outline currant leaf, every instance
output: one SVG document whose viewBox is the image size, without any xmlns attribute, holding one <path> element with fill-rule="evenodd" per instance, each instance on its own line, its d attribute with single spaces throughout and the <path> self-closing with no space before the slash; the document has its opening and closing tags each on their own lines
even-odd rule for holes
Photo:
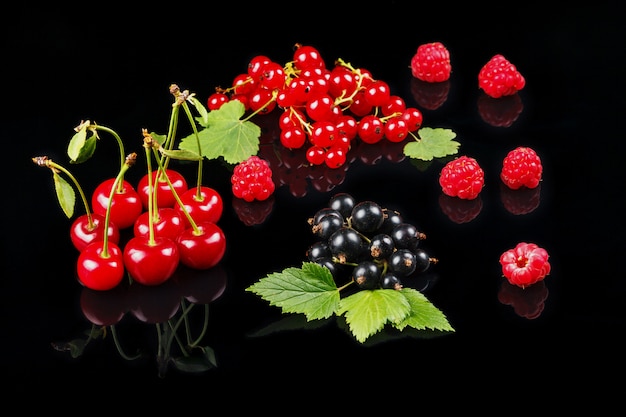
<svg viewBox="0 0 626 417">
<path fill-rule="evenodd" d="M 240 119 L 245 111 L 244 105 L 238 100 L 233 100 L 222 105 L 219 109 L 208 112 L 205 120 L 199 120 L 206 123 L 205 128 L 198 132 L 198 137 L 194 134 L 182 138 L 179 144 L 179 149 L 197 153 L 209 159 L 215 159 L 222 157 L 228 163 L 237 164 L 258 153 L 261 128 L 252 122 Z"/>
<path fill-rule="evenodd" d="M 403 320 L 393 323 L 393 326 L 402 331 L 406 327 L 412 327 L 419 330 L 423 330 L 428 329 L 454 332 L 455 331 L 448 321 L 445 315 L 436 307 L 420 292 L 411 288 L 403 288 L 400 292 L 406 299 L 410 306 L 410 314 L 406 316 Z"/>
<path fill-rule="evenodd" d="M 269 274 L 250 286 L 245 290 L 254 293 L 270 303 L 270 305 L 280 307 L 283 313 L 300 313 L 305 315 L 308 320 L 327 318 L 333 315 L 338 308 L 340 296 L 339 291 L 329 270 L 318 264 L 304 261 L 301 268 L 286 268 L 282 272 Z"/>
<path fill-rule="evenodd" d="M 362 290 L 344 298 L 340 302 L 339 308 L 336 313 L 338 315 L 344 315 L 351 331 L 357 340 L 362 343 L 369 337 L 383 329 L 387 322 L 398 323 L 405 319 L 411 313 L 411 305 L 407 299 L 400 291 L 388 289 L 378 289 L 376 290 Z"/>
<path fill-rule="evenodd" d="M 449 155 L 456 154 L 460 145 L 458 141 L 452 140 L 456 137 L 456 133 L 450 129 L 440 128 L 434 128 L 424 127 L 418 130 L 419 139 L 406 144 L 404 148 L 404 154 L 408 157 L 422 160 L 429 161 L 435 158 L 443 157 Z"/>
<path fill-rule="evenodd" d="M 53 179 L 57 198 L 62 209 L 67 217 L 70 218 L 73 216 L 75 204 L 75 192 L 72 186 L 63 178 L 57 173 L 53 171 Z"/>
</svg>

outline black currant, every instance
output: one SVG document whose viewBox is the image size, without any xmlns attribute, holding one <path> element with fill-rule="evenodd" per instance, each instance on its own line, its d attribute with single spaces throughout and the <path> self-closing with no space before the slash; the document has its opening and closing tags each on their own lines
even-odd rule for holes
<svg viewBox="0 0 626 417">
<path fill-rule="evenodd" d="M 363 201 L 356 204 L 353 209 L 350 216 L 351 222 L 351 226 L 358 231 L 365 234 L 377 231 L 383 223 L 384 219 L 383 210 L 380 205 L 372 201 Z"/>
<path fill-rule="evenodd" d="M 426 271 L 430 266 L 432 264 L 436 263 L 437 259 L 430 257 L 425 250 L 420 248 L 415 250 L 416 260 L 416 271 L 421 273 Z"/>
<path fill-rule="evenodd" d="M 328 245 L 333 256 L 337 258 L 339 263 L 354 262 L 360 258 L 363 250 L 363 241 L 360 235 L 354 229 L 347 227 L 341 227 L 330 236 L 328 240 Z"/>
<path fill-rule="evenodd" d="M 312 227 L 312 231 L 314 235 L 324 240 L 328 239 L 335 232 L 343 227 L 343 222 L 342 218 L 334 215 L 326 215 L 321 218 L 318 223 L 314 224 Z"/>
<path fill-rule="evenodd" d="M 372 261 L 363 261 L 353 268 L 352 278 L 359 288 L 364 289 L 372 289 L 379 288 L 381 279 L 382 269 L 379 265 Z"/>
<path fill-rule="evenodd" d="M 386 259 L 394 252 L 395 246 L 393 239 L 389 235 L 385 234 L 378 234 L 373 236 L 370 242 L 368 247 L 368 251 L 370 255 L 373 259 Z"/>
<path fill-rule="evenodd" d="M 343 216 L 346 218 L 350 216 L 353 208 L 356 203 L 355 199 L 351 195 L 347 193 L 337 193 L 330 199 L 329 204 L 329 208 L 336 210 Z"/>
<path fill-rule="evenodd" d="M 393 238 L 396 248 L 401 249 L 407 249 L 412 251 L 416 250 L 419 244 L 420 240 L 424 239 L 425 235 L 419 231 L 415 225 L 404 222 L 396 226 L 391 233 L 391 237 Z"/>
<path fill-rule="evenodd" d="M 326 241 L 318 241 L 309 246 L 306 253 L 307 258 L 311 261 L 315 261 L 322 258 L 331 258 L 332 254 L 329 246 Z"/>
<path fill-rule="evenodd" d="M 382 276 L 381 283 L 381 288 L 386 289 L 390 289 L 399 290 L 403 288 L 401 281 L 397 276 L 392 273 L 387 272 Z"/>
<path fill-rule="evenodd" d="M 403 218 L 399 212 L 385 208 L 383 208 L 383 212 L 384 218 L 383 223 L 380 228 L 380 232 L 383 233 L 390 234 L 396 226 L 404 222 Z"/>
<path fill-rule="evenodd" d="M 318 224 L 322 218 L 323 218 L 328 215 L 331 215 L 336 216 L 342 220 L 343 223 L 344 218 L 340 212 L 334 209 L 327 207 L 326 207 L 319 210 L 315 213 L 313 217 L 308 219 L 308 223 L 312 226 L 314 226 Z"/>
<path fill-rule="evenodd" d="M 416 255 L 411 251 L 407 249 L 398 249 L 389 257 L 388 262 L 388 267 L 390 271 L 401 277 L 404 277 L 409 275 L 415 271 L 417 266 Z"/>
<path fill-rule="evenodd" d="M 340 266 L 337 265 L 332 259 L 328 257 L 329 258 L 320 258 L 314 261 L 316 263 L 322 266 L 327 268 L 330 272 L 334 279 L 337 279 L 340 275 L 342 271 L 341 272 Z"/>
</svg>

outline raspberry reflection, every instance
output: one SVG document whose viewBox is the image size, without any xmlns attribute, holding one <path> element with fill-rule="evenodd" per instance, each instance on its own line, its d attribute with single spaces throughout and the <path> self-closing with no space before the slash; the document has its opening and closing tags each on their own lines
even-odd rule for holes
<svg viewBox="0 0 626 417">
<path fill-rule="evenodd" d="M 545 306 L 545 302 L 548 297 L 549 292 L 544 281 L 540 281 L 532 285 L 522 288 L 511 284 L 505 280 L 502 284 L 498 293 L 498 299 L 501 304 L 512 306 L 516 315 L 530 320 L 538 318 L 542 313 Z"/>
<path fill-rule="evenodd" d="M 498 98 L 493 98 L 484 93 L 477 99 L 477 105 L 480 116 L 485 122 L 494 127 L 510 127 L 518 118 L 522 112 L 524 107 L 520 96 L 516 93 L 512 95 Z"/>
</svg>

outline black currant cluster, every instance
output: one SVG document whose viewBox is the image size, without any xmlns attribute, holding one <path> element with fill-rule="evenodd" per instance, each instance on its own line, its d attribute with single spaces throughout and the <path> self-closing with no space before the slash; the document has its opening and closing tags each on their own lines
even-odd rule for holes
<svg viewBox="0 0 626 417">
<path fill-rule="evenodd" d="M 399 212 L 385 208 L 370 200 L 358 201 L 348 193 L 338 193 L 331 197 L 328 206 L 317 211 L 308 221 L 312 232 L 318 240 L 309 246 L 306 253 L 308 260 L 327 267 L 337 283 L 344 279 L 353 281 L 360 289 L 401 289 L 405 278 L 425 272 L 437 259 L 431 257 L 419 244 L 427 237 L 413 224 L 406 222 Z"/>
</svg>

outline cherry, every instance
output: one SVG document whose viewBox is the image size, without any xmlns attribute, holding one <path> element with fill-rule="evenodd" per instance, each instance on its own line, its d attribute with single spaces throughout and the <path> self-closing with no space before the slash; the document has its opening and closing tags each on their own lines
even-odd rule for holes
<svg viewBox="0 0 626 417">
<path fill-rule="evenodd" d="M 166 207 L 158 209 L 153 219 L 154 233 L 155 237 L 166 237 L 173 240 L 185 229 L 185 225 L 182 214 L 174 208 Z M 150 215 L 150 211 L 144 211 L 137 219 L 134 224 L 133 231 L 135 237 L 148 236 L 150 232 L 150 224 L 149 226 Z"/>
<path fill-rule="evenodd" d="M 199 270 L 208 269 L 214 266 L 223 258 L 226 248 L 226 241 L 224 232 L 217 224 L 210 222 L 198 223 L 196 228 L 188 228 L 179 235 L 176 241 L 178 245 L 180 254 L 180 262 L 190 268 Z"/>
<path fill-rule="evenodd" d="M 132 237 L 126 244 L 123 251 L 123 257 L 124 265 L 131 277 L 136 281 L 144 285 L 157 285 L 161 284 L 170 278 L 178 266 L 180 257 L 177 244 L 171 239 L 164 237 L 155 237 L 152 239 L 148 236 Z"/>
<path fill-rule="evenodd" d="M 174 207 L 181 213 L 186 228 L 190 227 L 190 223 L 183 211 L 186 211 L 196 223 L 206 222 L 217 223 L 223 212 L 223 200 L 220 194 L 213 188 L 205 186 L 189 188 L 186 192 L 179 196 L 185 210 L 183 210 L 179 204 Z"/>
<path fill-rule="evenodd" d="M 78 251 L 82 251 L 88 244 L 97 241 L 102 241 L 104 236 L 104 231 L 105 217 L 99 214 L 91 213 L 91 222 L 88 214 L 84 214 L 76 218 L 72 224 L 70 230 L 70 237 L 73 244 Z M 108 228 L 108 235 L 109 241 L 118 244 L 120 240 L 120 231 L 111 221 Z"/>
<path fill-rule="evenodd" d="M 164 177 L 161 170 L 152 171 L 152 183 L 156 191 L 156 203 L 157 207 L 174 207 L 176 204 L 176 200 L 172 192 L 170 185 Z M 179 172 L 172 169 L 166 169 L 165 174 L 169 179 L 173 188 L 179 196 L 188 190 L 188 185 L 184 176 Z M 145 174 L 139 181 L 136 189 L 140 197 L 144 209 L 148 209 L 148 194 L 150 190 L 148 178 L 148 174 Z"/>
<path fill-rule="evenodd" d="M 84 248 L 79 255 L 77 263 L 77 272 L 79 282 L 84 286 L 91 289 L 102 291 L 109 290 L 115 287 L 122 281 L 125 271 L 122 251 L 118 245 L 106 240 L 92 242 Z"/>
<path fill-rule="evenodd" d="M 135 188 L 126 180 L 122 180 L 122 185 L 116 188 L 111 198 L 111 191 L 116 179 L 110 178 L 99 184 L 95 189 L 92 195 L 92 205 L 94 213 L 105 216 L 109 203 L 109 199 L 111 199 L 110 219 L 120 230 L 125 229 L 132 226 L 136 220 L 143 211 L 143 206 L 139 195 Z"/>
</svg>

